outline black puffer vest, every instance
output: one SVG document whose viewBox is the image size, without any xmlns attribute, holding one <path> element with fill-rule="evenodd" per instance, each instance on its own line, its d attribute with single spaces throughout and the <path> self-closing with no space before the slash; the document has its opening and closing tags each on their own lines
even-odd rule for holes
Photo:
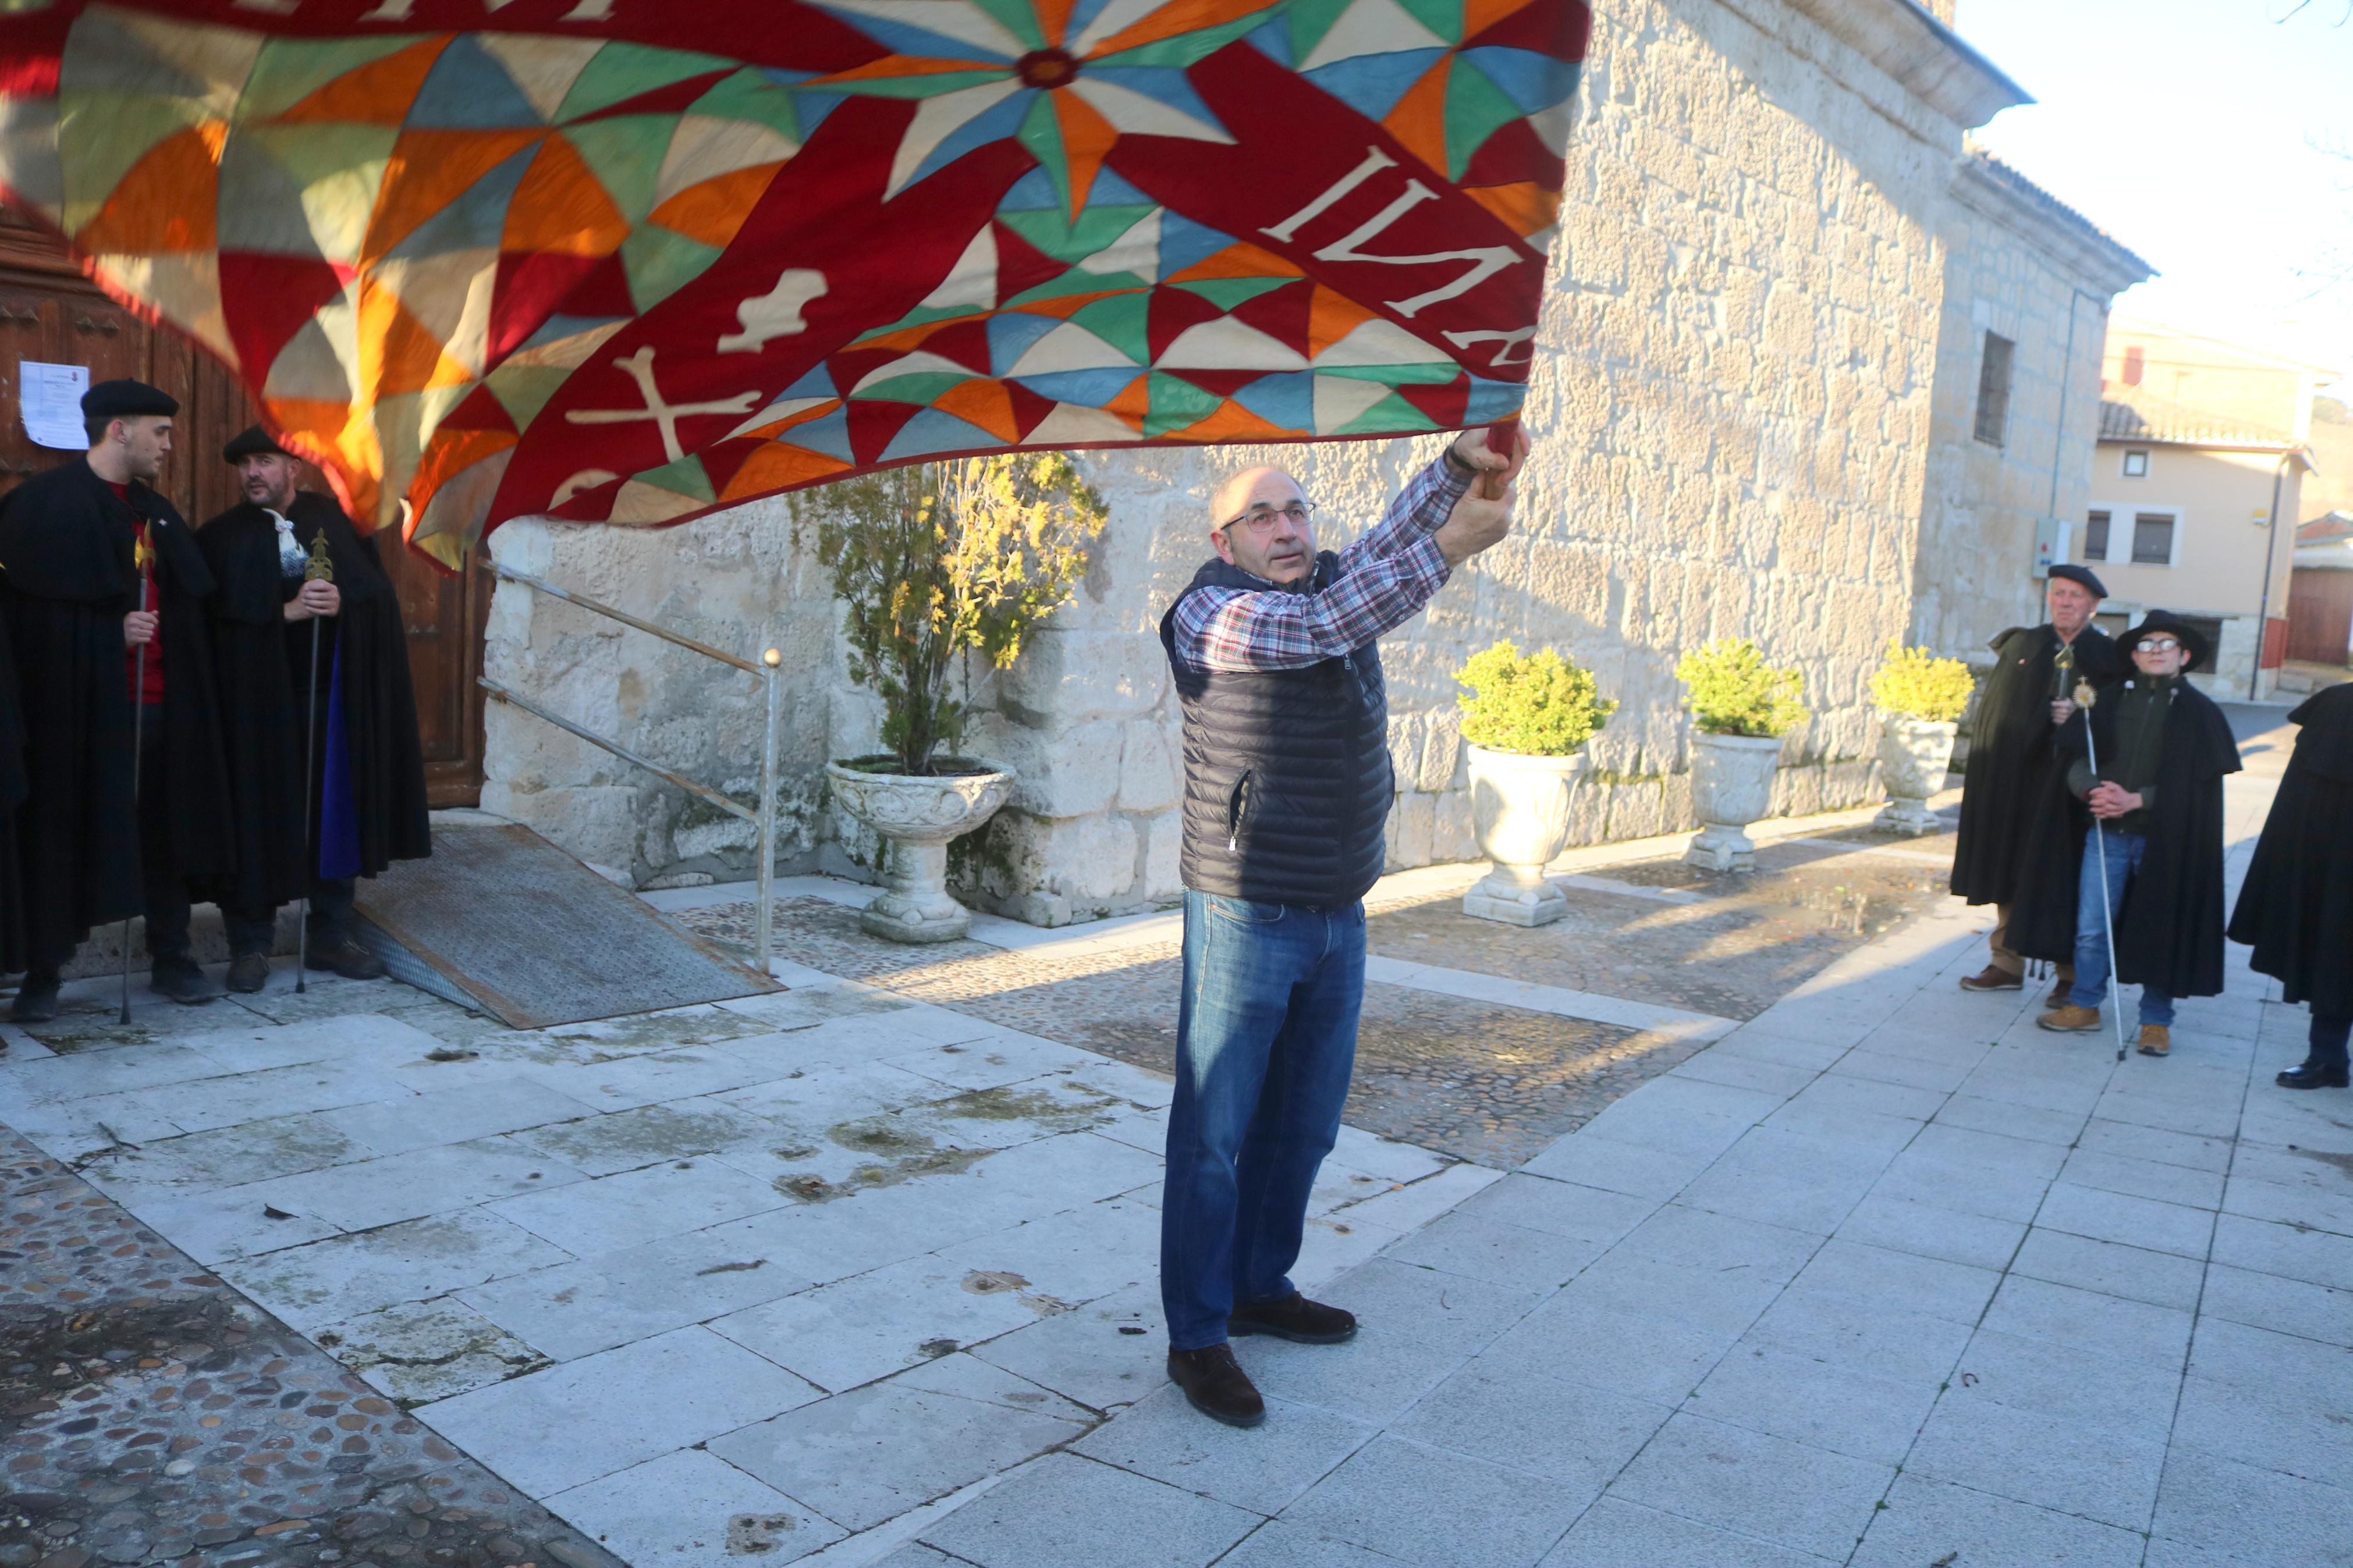
<svg viewBox="0 0 2353 1568">
<path fill-rule="evenodd" d="M 1378 879 L 1385 859 L 1384 827 L 1394 793 L 1387 735 L 1385 684 L 1376 643 L 1304 668 L 1250 673 L 1198 670 L 1177 657 L 1173 604 L 1160 626 L 1182 706 L 1185 776 L 1181 877 L 1186 888 L 1208 894 L 1329 909 L 1352 905 Z M 1204 563 L 1185 595 L 1210 586 L 1265 592 L 1269 584 L 1219 559 Z M 1336 575 L 1337 557 L 1325 551 L 1302 591 L 1320 591 Z"/>
</svg>

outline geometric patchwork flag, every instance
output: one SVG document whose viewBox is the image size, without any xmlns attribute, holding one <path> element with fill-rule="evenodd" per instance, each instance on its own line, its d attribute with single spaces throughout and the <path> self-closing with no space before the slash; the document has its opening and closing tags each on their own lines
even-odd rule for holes
<svg viewBox="0 0 2353 1568">
<path fill-rule="evenodd" d="M 210 0 L 56 5 L 0 15 L 0 192 L 58 228 L 111 294 L 199 342 L 242 379 L 283 441 L 327 470 L 364 529 L 400 526 L 411 544 L 452 567 L 485 529 L 519 515 L 658 526 L 790 489 L 905 462 L 1008 449 L 1374 437 L 1482 425 L 1518 412 L 1525 394 L 1589 16 L 1577 0 Z"/>
</svg>

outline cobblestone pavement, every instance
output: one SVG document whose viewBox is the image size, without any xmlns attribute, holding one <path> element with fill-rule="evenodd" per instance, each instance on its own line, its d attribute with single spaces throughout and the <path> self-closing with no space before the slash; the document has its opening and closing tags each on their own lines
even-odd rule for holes
<svg viewBox="0 0 2353 1568">
<path fill-rule="evenodd" d="M 59 1163 L 0 1129 L 0 1453 L 6 1494 L 0 1505 L 0 1563 L 11 1568 L 63 1568 L 148 1563 L 241 1568 L 344 1564 L 396 1568 L 501 1568 L 528 1562 L 577 1568 L 610 1568 L 616 1561 L 458 1451 L 339 1363 L 259 1310 Z"/>
</svg>

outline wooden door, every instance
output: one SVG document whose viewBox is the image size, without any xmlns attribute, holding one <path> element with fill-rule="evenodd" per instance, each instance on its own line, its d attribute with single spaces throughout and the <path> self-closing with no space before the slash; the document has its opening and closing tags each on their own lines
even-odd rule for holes
<svg viewBox="0 0 2353 1568">
<path fill-rule="evenodd" d="M 2348 664 L 2348 641 L 2353 641 L 2353 570 L 2304 567 L 2293 571 L 2291 580 L 2286 657 L 2293 660 L 2343 667 Z"/>
<path fill-rule="evenodd" d="M 104 296 L 83 276 L 57 237 L 0 205 L 0 493 L 75 455 L 36 446 L 25 433 L 17 407 L 20 361 L 89 365 L 92 383 L 128 375 L 149 382 L 181 400 L 174 453 L 158 487 L 196 526 L 240 500 L 233 469 L 219 456 L 227 441 L 259 417 L 234 378 L 206 353 L 176 334 L 150 326 Z M 478 803 L 482 773 L 482 694 L 478 685 L 491 586 L 478 572 L 448 578 L 401 545 L 396 534 L 379 535 L 379 553 L 401 595 L 431 802 L 437 808 Z"/>
</svg>

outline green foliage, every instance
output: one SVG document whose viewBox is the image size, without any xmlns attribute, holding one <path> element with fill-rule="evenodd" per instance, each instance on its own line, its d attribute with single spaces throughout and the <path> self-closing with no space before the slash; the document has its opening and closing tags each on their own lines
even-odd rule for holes
<svg viewBox="0 0 2353 1568">
<path fill-rule="evenodd" d="M 1469 690 L 1458 696 L 1463 738 L 1471 743 L 1497 751 L 1530 755 L 1562 756 L 1571 755 L 1605 724 L 1619 704 L 1600 698 L 1593 674 L 1548 649 L 1524 656 L 1510 641 L 1500 641 L 1472 657 L 1454 673 L 1456 681 Z"/>
<path fill-rule="evenodd" d="M 1957 721 L 1965 710 L 1975 686 L 1965 661 L 1935 656 L 1927 647 L 1904 647 L 1899 640 L 1892 640 L 1886 662 L 1869 679 L 1873 700 L 1892 714 L 1938 722 Z"/>
<path fill-rule="evenodd" d="M 928 775 L 935 752 L 959 743 L 968 714 L 967 703 L 948 695 L 949 668 L 959 655 L 976 652 L 1001 669 L 1013 665 L 1029 631 L 1068 600 L 1108 515 L 1104 502 L 1063 454 L 1024 451 L 955 462 L 917 465 L 866 475 L 795 497 L 796 517 L 815 519 L 836 595 L 847 603 L 850 673 L 884 698 L 883 741 L 908 775 Z"/>
<path fill-rule="evenodd" d="M 1780 736 L 1806 720 L 1809 711 L 1799 700 L 1803 679 L 1796 668 L 1777 668 L 1768 665 L 1759 648 L 1745 638 L 1712 643 L 1685 654 L 1676 667 L 1676 675 L 1688 689 L 1686 703 L 1700 731 L 1712 733 L 1767 738 Z"/>
</svg>

